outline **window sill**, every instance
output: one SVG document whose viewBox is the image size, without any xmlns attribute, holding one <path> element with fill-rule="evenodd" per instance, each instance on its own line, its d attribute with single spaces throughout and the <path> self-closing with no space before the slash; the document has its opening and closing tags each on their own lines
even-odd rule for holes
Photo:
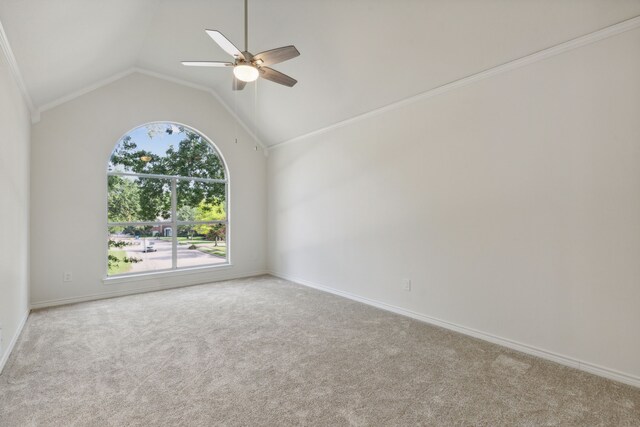
<svg viewBox="0 0 640 427">
<path fill-rule="evenodd" d="M 102 279 L 103 284 L 108 285 L 134 282 L 150 280 L 158 278 L 163 278 L 185 276 L 217 271 L 220 270 L 224 270 L 232 267 L 232 263 L 227 263 L 223 264 L 219 264 L 215 266 L 197 267 L 187 268 L 176 270 L 170 270 L 154 272 L 133 274 L 129 274 L 107 277 Z"/>
</svg>

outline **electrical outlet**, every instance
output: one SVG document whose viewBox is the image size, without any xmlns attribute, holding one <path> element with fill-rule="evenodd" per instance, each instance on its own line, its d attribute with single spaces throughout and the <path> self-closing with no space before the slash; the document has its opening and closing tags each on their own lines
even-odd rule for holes
<svg viewBox="0 0 640 427">
<path fill-rule="evenodd" d="M 73 278 L 72 272 L 64 272 L 63 275 L 63 282 L 70 282 L 74 279 Z"/>
<path fill-rule="evenodd" d="M 403 290 L 409 292 L 411 291 L 411 280 L 409 279 L 404 279 L 402 280 Z"/>
</svg>

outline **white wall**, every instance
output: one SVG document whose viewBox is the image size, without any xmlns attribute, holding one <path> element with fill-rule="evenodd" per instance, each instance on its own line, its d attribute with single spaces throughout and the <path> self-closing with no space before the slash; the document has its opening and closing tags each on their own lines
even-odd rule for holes
<svg viewBox="0 0 640 427">
<path fill-rule="evenodd" d="M 255 142 L 238 126 L 228 112 L 209 93 L 138 73 L 134 73 L 117 81 L 43 113 L 41 121 L 33 127 L 32 135 L 31 288 L 31 304 L 39 306 L 132 292 L 146 289 L 212 281 L 261 273 L 265 271 L 266 159 L 261 151 L 254 151 Z M 105 275 L 106 213 L 106 166 L 112 151 L 121 136 L 133 128 L 148 122 L 165 120 L 186 124 L 208 136 L 217 146 L 227 161 L 230 174 L 230 219 L 232 267 L 188 276 L 155 278 L 118 284 L 105 284 L 101 281 Z M 64 283 L 62 279 L 64 271 L 73 272 L 73 282 Z M 236 129 L 239 133 L 239 143 L 235 145 Z"/>
<path fill-rule="evenodd" d="M 640 52 L 640 30 L 637 29 L 479 82 L 271 150 L 269 161 L 268 230 L 269 266 L 276 274 L 366 298 L 548 351 L 591 366 L 620 371 L 627 380 L 640 382 Z M 403 277 L 413 280 L 413 290 L 405 293 L 400 285 Z"/>
<path fill-rule="evenodd" d="M 0 325 L 2 341 L 0 345 L 0 371 L 5 364 L 10 345 L 15 341 L 28 312 L 29 273 L 28 258 L 29 232 L 29 162 L 30 140 L 30 120 L 26 105 L 11 73 L 4 55 L 0 52 L 0 223 L 3 227 L 2 236 L 0 240 Z"/>
</svg>

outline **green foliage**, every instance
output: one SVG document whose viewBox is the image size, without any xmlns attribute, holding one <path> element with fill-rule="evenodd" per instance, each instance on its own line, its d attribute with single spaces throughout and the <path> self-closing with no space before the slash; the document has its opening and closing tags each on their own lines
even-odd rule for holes
<svg viewBox="0 0 640 427">
<path fill-rule="evenodd" d="M 177 219 L 181 221 L 192 221 L 196 220 L 196 208 L 195 208 L 191 206 L 182 206 L 178 209 L 177 214 L 178 218 Z"/>
<path fill-rule="evenodd" d="M 144 150 L 140 150 L 130 136 L 125 136 L 113 152 L 110 168 L 137 173 L 216 179 L 224 179 L 225 173 L 222 161 L 211 145 L 198 134 L 182 127 L 177 128 L 186 135 L 179 143 L 177 148 L 170 145 L 163 157 Z M 151 179 L 140 179 L 133 181 L 138 188 L 138 220 L 153 221 L 159 217 L 168 219 L 171 205 L 170 186 L 169 180 Z M 177 180 L 177 207 L 188 206 L 197 206 L 202 201 L 213 205 L 224 203 L 226 198 L 225 185 L 221 184 L 184 180 Z M 113 190 L 120 197 L 132 197 L 130 188 L 123 185 L 117 186 L 115 180 Z M 159 125 L 150 125 L 147 133 L 152 137 L 160 132 Z M 169 125 L 164 128 L 166 133 L 173 134 L 175 126 Z M 114 217 L 122 213 L 114 212 Z M 112 189 L 110 180 L 110 194 Z"/>
<path fill-rule="evenodd" d="M 143 260 L 138 258 L 132 257 L 127 257 L 126 252 L 119 250 L 114 249 L 121 249 L 132 244 L 128 242 L 109 239 L 108 242 L 109 251 L 108 256 L 108 269 L 111 275 L 113 270 L 117 270 L 121 263 L 129 264 L 141 262 Z"/>
<path fill-rule="evenodd" d="M 226 237 L 226 224 L 217 224 L 210 226 L 211 228 L 206 235 L 206 239 L 214 241 L 214 246 L 218 246 L 218 241 L 224 241 Z"/>
<path fill-rule="evenodd" d="M 223 203 L 213 204 L 202 201 L 197 206 L 195 213 L 195 221 L 217 221 L 227 219 Z M 198 234 L 207 236 L 213 229 L 217 225 L 196 225 L 194 228 Z"/>
<path fill-rule="evenodd" d="M 177 212 L 177 216 L 179 221 L 192 221 L 196 220 L 196 208 L 189 206 L 181 206 Z M 190 225 L 184 225 L 179 227 L 178 236 L 182 235 L 186 235 L 190 239 L 192 238 L 195 232 L 196 226 Z"/>
<path fill-rule="evenodd" d="M 108 257 L 110 261 L 108 268 L 108 275 L 122 274 L 130 271 L 132 266 L 131 263 L 118 262 L 113 260 L 119 260 L 126 256 L 126 252 L 122 250 L 109 250 L 109 254 Z"/>
<path fill-rule="evenodd" d="M 140 210 L 140 194 L 138 186 L 132 180 L 117 176 L 108 176 L 108 218 L 110 222 L 129 222 L 136 221 Z"/>
<path fill-rule="evenodd" d="M 139 220 L 146 221 L 153 221 L 159 218 L 167 219 L 170 218 L 171 204 L 171 195 L 170 184 L 168 180 L 154 179 L 141 179 L 137 181 L 140 194 L 140 203 Z"/>
</svg>

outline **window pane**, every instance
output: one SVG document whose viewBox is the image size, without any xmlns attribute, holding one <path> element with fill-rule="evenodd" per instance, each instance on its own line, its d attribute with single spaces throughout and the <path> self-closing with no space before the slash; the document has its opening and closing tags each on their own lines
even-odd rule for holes
<svg viewBox="0 0 640 427">
<path fill-rule="evenodd" d="M 166 221 L 171 219 L 171 179 L 163 179 L 122 176 L 108 176 L 108 222 L 117 222 L 158 221 Z"/>
<path fill-rule="evenodd" d="M 172 231 L 169 224 L 158 224 L 154 226 L 134 227 L 109 227 L 109 240 L 108 275 L 112 275 L 145 272 L 168 269 L 172 269 L 172 244 L 170 236 Z"/>
<path fill-rule="evenodd" d="M 179 221 L 211 221 L 226 220 L 226 184 L 222 183 L 210 183 L 184 179 L 177 180 L 177 215 Z"/>
<path fill-rule="evenodd" d="M 227 263 L 226 228 L 226 224 L 217 224 L 203 225 L 198 225 L 178 226 L 178 267 L 193 267 Z"/>
<path fill-rule="evenodd" d="M 176 268 L 221 264 L 227 261 L 226 247 L 227 191 L 226 183 L 211 183 L 206 180 L 226 180 L 226 169 L 221 157 L 212 143 L 191 129 L 175 123 L 150 123 L 132 130 L 120 140 L 111 155 L 108 171 L 112 176 L 108 176 L 109 275 L 128 274 L 156 271 L 170 271 Z M 178 227 L 177 222 L 195 223 L 188 226 L 182 224 Z M 140 223 L 154 224 L 145 227 Z"/>
<path fill-rule="evenodd" d="M 153 123 L 135 129 L 121 139 L 112 153 L 109 166 L 109 171 L 121 171 L 161 175 L 172 175 L 216 179 L 224 179 L 225 169 L 222 160 L 212 145 L 207 140 L 197 133 L 180 125 L 169 123 Z"/>
</svg>

